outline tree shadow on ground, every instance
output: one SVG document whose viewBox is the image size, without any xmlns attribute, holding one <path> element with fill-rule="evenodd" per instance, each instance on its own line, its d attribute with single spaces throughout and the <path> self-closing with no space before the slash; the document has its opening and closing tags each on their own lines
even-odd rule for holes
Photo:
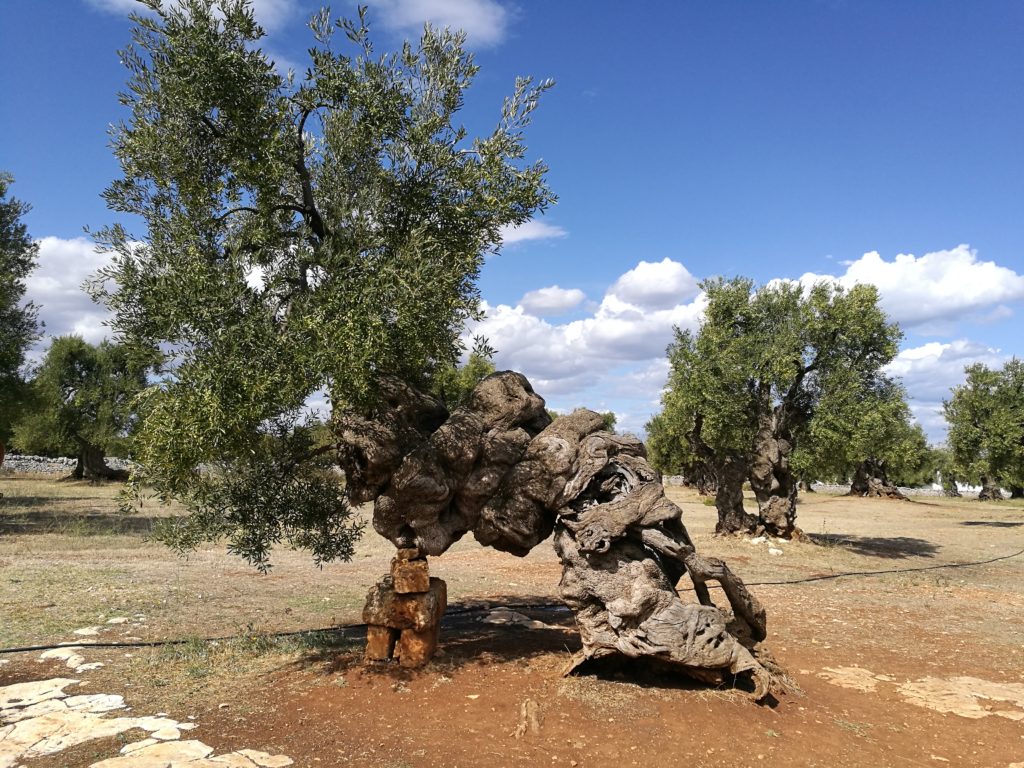
<svg viewBox="0 0 1024 768">
<path fill-rule="evenodd" d="M 1016 521 L 976 521 L 962 521 L 959 525 L 968 526 L 984 526 L 1002 528 L 1008 528 L 1024 526 L 1024 522 Z"/>
<path fill-rule="evenodd" d="M 152 533 L 157 523 L 166 518 L 155 516 L 125 515 L 117 513 L 106 513 L 102 512 L 79 514 L 72 514 L 47 511 L 29 511 L 31 512 L 8 515 L 0 514 L 0 534 L 16 535 L 49 534 L 60 534 L 76 536 L 117 535 L 147 535 Z"/>
<path fill-rule="evenodd" d="M 312 647 L 291 665 L 296 668 L 318 670 L 326 676 L 357 670 L 395 680 L 396 684 L 411 680 L 422 674 L 445 674 L 462 669 L 502 663 L 523 663 L 537 657 L 553 656 L 564 662 L 566 669 L 582 645 L 574 619 L 568 608 L 549 597 L 526 597 L 518 595 L 506 598 L 450 604 L 443 620 L 438 654 L 422 669 L 405 669 L 395 662 L 364 662 L 365 628 L 347 627 L 344 636 L 327 634 L 321 647 Z M 717 687 L 693 679 L 676 667 L 653 658 L 633 659 L 615 656 L 586 662 L 574 672 L 573 677 L 602 683 L 627 684 L 651 689 L 709 690 Z M 514 624 L 490 624 L 485 622 L 491 608 L 505 607 L 546 625 L 533 627 Z M 721 686 L 716 688 L 748 690 L 748 681 L 725 675 Z"/>
<path fill-rule="evenodd" d="M 901 559 L 911 557 L 934 557 L 941 547 L 925 539 L 909 537 L 868 537 L 845 534 L 812 534 L 807 535 L 814 543 L 824 546 L 839 547 L 860 555 L 890 559 Z"/>
<path fill-rule="evenodd" d="M 553 653 L 565 655 L 566 660 L 582 646 L 572 614 L 553 597 L 516 595 L 485 600 L 471 600 L 449 604 L 442 622 L 439 653 L 428 666 L 436 671 L 476 663 L 502 662 Z M 299 668 L 320 667 L 326 673 L 334 673 L 363 664 L 362 653 L 365 640 L 365 626 L 339 627 L 338 632 L 323 632 L 323 645 L 311 647 L 294 662 Z M 516 624 L 495 624 L 487 622 L 492 610 L 505 608 L 541 624 L 533 627 Z M 418 671 L 403 669 L 395 663 L 382 663 L 365 667 L 382 673 L 404 675 L 414 674 Z"/>
<path fill-rule="evenodd" d="M 0 511 L 6 507 L 29 508 L 52 508 L 56 505 L 61 505 L 87 503 L 95 503 L 105 501 L 96 497 L 84 496 L 20 496 L 8 495 L 0 499 Z"/>
</svg>

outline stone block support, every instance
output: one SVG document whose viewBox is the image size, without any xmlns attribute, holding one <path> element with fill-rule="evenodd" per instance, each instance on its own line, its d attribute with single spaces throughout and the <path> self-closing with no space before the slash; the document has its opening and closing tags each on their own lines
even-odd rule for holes
<svg viewBox="0 0 1024 768">
<path fill-rule="evenodd" d="M 443 580 L 430 577 L 426 558 L 420 556 L 417 550 L 400 549 L 392 562 L 391 571 L 369 590 L 362 617 L 367 626 L 367 645 L 365 655 L 366 661 L 385 661 L 397 658 L 401 666 L 412 668 L 423 666 L 430 660 L 437 648 L 441 621 L 447 602 L 446 584 Z"/>
</svg>

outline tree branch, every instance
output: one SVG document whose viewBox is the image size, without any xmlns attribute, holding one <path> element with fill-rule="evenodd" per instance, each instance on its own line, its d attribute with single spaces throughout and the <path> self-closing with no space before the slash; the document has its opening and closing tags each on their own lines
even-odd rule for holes
<svg viewBox="0 0 1024 768">
<path fill-rule="evenodd" d="M 328 232 L 324 222 L 317 208 L 313 190 L 311 177 L 306 161 L 304 134 L 304 125 L 310 114 L 322 105 L 314 105 L 302 110 L 297 127 L 297 157 L 293 166 L 299 177 L 302 191 L 302 207 L 301 212 L 315 235 L 321 242 L 327 237 Z"/>
<path fill-rule="evenodd" d="M 259 209 L 249 206 L 239 206 L 229 210 L 219 216 L 215 217 L 214 221 L 221 222 L 231 215 L 243 212 L 260 213 Z M 281 211 L 292 211 L 301 214 L 305 214 L 305 209 L 297 204 L 293 203 L 286 203 L 273 206 L 269 210 L 270 213 Z"/>
<path fill-rule="evenodd" d="M 200 116 L 201 121 L 216 138 L 223 138 L 224 134 L 223 130 L 205 115 Z"/>
</svg>

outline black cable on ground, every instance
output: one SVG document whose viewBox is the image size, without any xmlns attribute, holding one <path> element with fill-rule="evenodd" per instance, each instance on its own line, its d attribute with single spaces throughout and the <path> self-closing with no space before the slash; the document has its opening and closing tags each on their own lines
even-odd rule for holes
<svg viewBox="0 0 1024 768">
<path fill-rule="evenodd" d="M 1014 558 L 1024 554 L 1024 548 L 1015 552 L 985 560 L 942 564 L 909 568 L 890 569 L 871 571 L 861 571 L 841 572 L 830 574 L 825 574 L 793 580 L 754 582 L 748 583 L 747 586 L 785 585 L 806 583 L 846 577 L 869 576 L 883 575 L 969 567 L 984 565 Z"/>
<path fill-rule="evenodd" d="M 755 582 L 745 582 L 746 586 L 793 585 L 843 578 L 887 575 L 980 566 L 1015 558 L 1024 554 L 1024 548 L 1012 553 L 984 560 L 941 564 L 917 567 L 866 571 L 852 571 L 818 575 L 790 580 Z M 0 648 L 0 655 L 68 648 L 140 648 L 181 645 L 197 642 L 207 643 L 224 642 L 244 638 L 245 634 L 206 638 L 182 638 L 152 641 L 67 643 L 6 648 Z M 267 633 L 260 633 L 261 637 L 283 638 L 317 634 L 361 635 L 367 625 L 360 623 L 321 628 Z M 546 610 L 569 611 L 563 603 L 503 603 L 500 608 L 516 608 L 528 610 Z M 446 611 L 445 618 L 456 618 L 475 613 L 495 610 L 494 606 L 481 605 L 477 606 L 455 606 Z M 690 587 L 677 591 L 694 591 Z M 721 585 L 708 585 L 717 588 Z"/>
</svg>

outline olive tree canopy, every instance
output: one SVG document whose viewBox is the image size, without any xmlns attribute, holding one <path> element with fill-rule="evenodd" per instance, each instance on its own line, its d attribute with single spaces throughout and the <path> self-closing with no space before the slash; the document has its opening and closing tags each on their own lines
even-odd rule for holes
<svg viewBox="0 0 1024 768">
<path fill-rule="evenodd" d="M 797 481 L 791 456 L 824 396 L 837 388 L 868 389 L 882 376 L 881 368 L 894 358 L 901 333 L 879 307 L 876 288 L 860 284 L 848 290 L 824 281 L 806 289 L 795 283 L 780 282 L 757 288 L 749 278 L 703 281 L 708 302 L 703 323 L 696 334 L 678 331 L 669 353 L 671 368 L 658 425 L 659 442 L 664 443 L 666 433 L 688 444 L 690 452 L 715 474 L 720 533 L 762 529 L 779 536 L 792 536 L 795 531 Z M 748 479 L 758 499 L 759 516 L 749 515 L 743 508 L 742 485 Z"/>
<path fill-rule="evenodd" d="M 25 452 L 76 456 L 78 461 L 72 475 L 78 478 L 126 480 L 127 472 L 110 468 L 105 461 L 107 453 L 126 456 L 126 440 L 137 423 L 136 397 L 147 385 L 147 375 L 156 361 L 153 352 L 108 341 L 93 345 L 76 335 L 54 337 L 43 360 L 35 370 L 30 385 L 30 404 L 14 427 L 13 445 Z"/>
<path fill-rule="evenodd" d="M 903 386 L 889 377 L 880 376 L 868 386 L 854 382 L 832 387 L 821 397 L 793 460 L 800 476 L 842 482 L 851 481 L 851 495 L 900 497 L 897 485 L 917 485 L 935 480 L 937 459 L 929 449 L 923 429 L 913 419 Z"/>
<path fill-rule="evenodd" d="M 32 240 L 22 219 L 29 209 L 29 205 L 7 195 L 14 178 L 0 171 L 0 464 L 3 463 L 6 442 L 10 436 L 12 424 L 17 417 L 25 395 L 24 380 L 22 374 L 27 348 L 38 337 L 37 312 L 33 303 L 23 303 L 26 288 L 25 279 L 37 263 L 38 247 Z"/>
<path fill-rule="evenodd" d="M 132 344 L 161 345 L 170 374 L 145 395 L 145 418 L 137 437 L 138 479 L 150 482 L 160 496 L 179 499 L 193 513 L 164 535 L 180 547 L 225 534 L 232 550 L 265 567 L 270 547 L 279 540 L 310 549 L 318 561 L 349 556 L 355 529 L 336 473 L 325 471 L 331 446 L 319 445 L 301 425 L 304 402 L 321 392 L 331 410 L 379 408 L 377 381 L 388 375 L 429 389 L 433 375 L 457 362 L 464 323 L 478 314 L 476 279 L 485 254 L 501 245 L 501 227 L 522 224 L 553 202 L 542 162 L 526 162 L 523 132 L 549 83 L 518 79 L 490 134 L 472 139 L 456 117 L 478 68 L 464 48 L 464 34 L 426 28 L 419 42 L 382 55 L 373 49 L 362 9 L 356 22 L 333 20 L 325 9 L 311 19 L 313 43 L 306 71 L 283 77 L 258 45 L 263 34 L 245 0 L 181 0 L 168 8 L 153 0 L 153 15 L 136 16 L 131 45 L 120 54 L 130 74 L 122 99 L 130 117 L 113 131 L 113 147 L 124 173 L 104 193 L 111 209 L 141 219 L 142 233 L 114 225 L 97 236 L 113 253 L 113 262 L 94 281 L 93 294 L 112 309 L 114 329 Z"/>
<path fill-rule="evenodd" d="M 949 400 L 943 404 L 949 428 L 947 441 L 953 460 L 951 469 L 957 478 L 982 485 L 981 497 L 985 499 L 1001 499 L 1001 486 L 1008 487 L 1014 497 L 1024 496 L 1024 361 L 1014 358 L 1007 362 L 1002 369 L 994 370 L 982 364 L 967 366 L 965 383 L 953 389 Z"/>
</svg>

